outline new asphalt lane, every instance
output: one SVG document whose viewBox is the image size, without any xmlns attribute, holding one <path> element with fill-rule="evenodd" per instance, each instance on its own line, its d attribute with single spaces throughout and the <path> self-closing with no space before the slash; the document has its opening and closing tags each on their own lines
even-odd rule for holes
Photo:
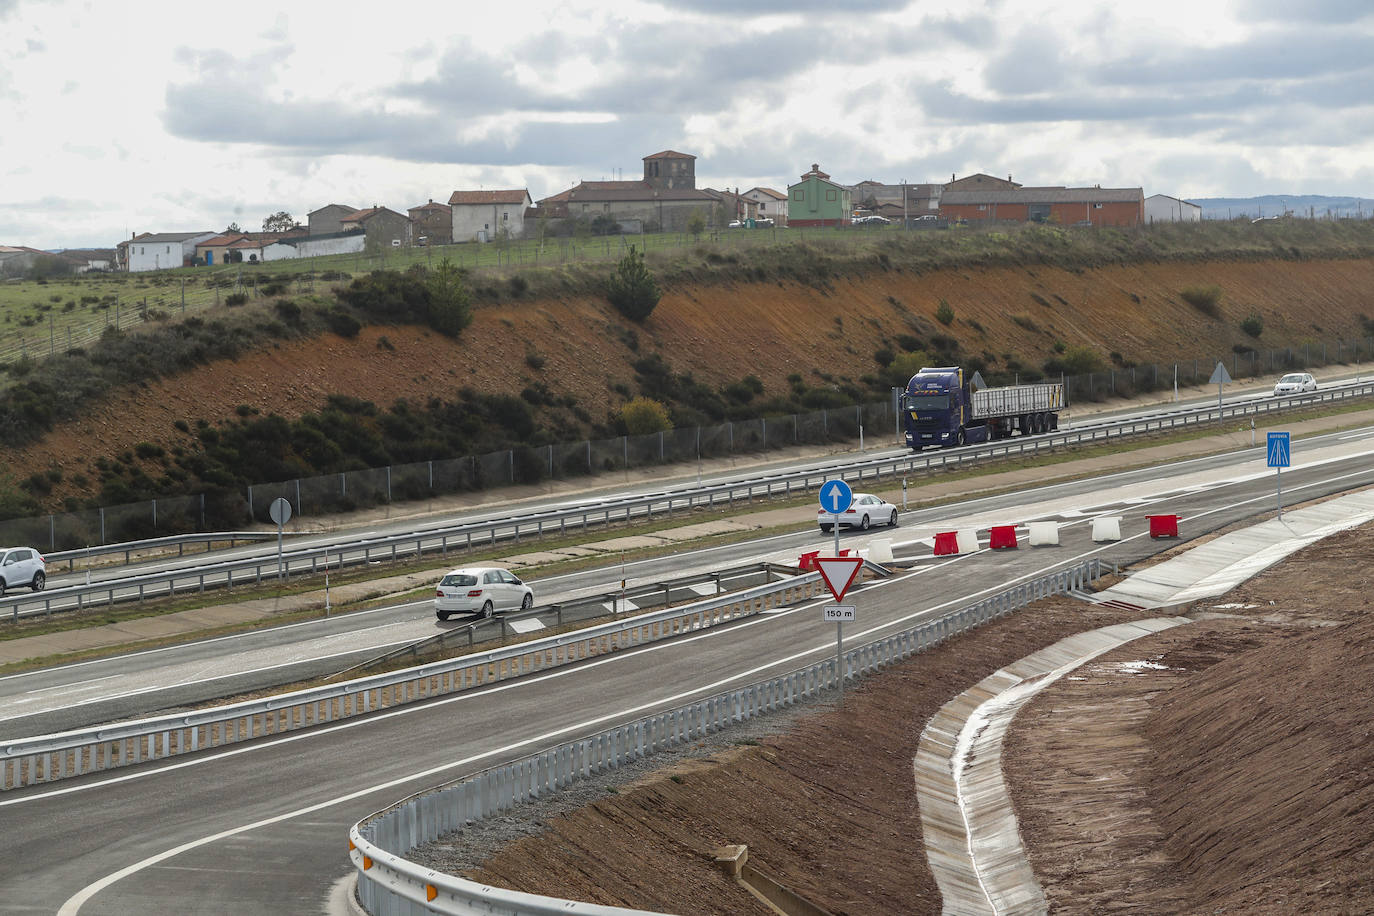
<svg viewBox="0 0 1374 916">
<path fill-rule="evenodd" d="M 0 801 L 0 814 L 9 829 L 0 834 L 0 854 L 10 864 L 0 875 L 0 900 L 40 912 L 169 913 L 309 912 L 320 910 L 335 883 L 348 875 L 345 830 L 355 820 L 416 790 L 575 737 L 812 662 L 834 650 L 833 631 L 819 620 L 821 600 L 711 630 L 618 653 L 533 676 L 321 728 L 198 755 L 6 794 Z M 1174 544 L 1145 536 L 1144 514 L 1170 512 L 1183 515 L 1185 536 L 1199 535 L 1273 509 L 1273 479 L 1256 453 L 1203 459 L 947 506 L 903 525 L 902 534 L 915 540 L 986 518 L 1058 518 L 1065 523 L 1060 547 L 979 553 L 924 562 L 907 574 L 876 582 L 852 594 L 860 622 L 845 634 L 850 645 L 872 639 L 1015 582 L 1093 555 L 1127 565 Z M 1295 502 L 1374 483 L 1368 432 L 1347 432 L 1295 449 L 1295 467 L 1284 474 L 1284 492 Z M 1088 537 L 1088 518 L 1105 510 L 1122 516 L 1123 541 L 1096 545 Z"/>
</svg>

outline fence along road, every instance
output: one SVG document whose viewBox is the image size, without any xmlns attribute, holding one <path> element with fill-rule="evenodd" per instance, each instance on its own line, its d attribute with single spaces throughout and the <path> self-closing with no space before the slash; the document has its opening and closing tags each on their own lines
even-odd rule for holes
<svg viewBox="0 0 1374 916">
<path fill-rule="evenodd" d="M 734 481 L 603 500 L 569 508 L 559 508 L 375 538 L 366 538 L 285 553 L 284 575 L 321 572 L 377 561 L 470 549 L 575 530 L 652 518 L 698 507 L 733 506 L 737 501 L 806 494 L 835 476 L 857 484 L 981 462 L 1172 429 L 1198 427 L 1207 423 L 1269 414 L 1299 407 L 1339 403 L 1374 395 L 1374 380 L 1300 395 L 1164 412 L 956 449 L 856 459 Z M 277 556 L 268 555 L 48 590 L 40 593 L 8 593 L 0 602 L 0 615 L 16 620 L 38 615 L 244 584 L 259 584 L 278 575 Z"/>
</svg>

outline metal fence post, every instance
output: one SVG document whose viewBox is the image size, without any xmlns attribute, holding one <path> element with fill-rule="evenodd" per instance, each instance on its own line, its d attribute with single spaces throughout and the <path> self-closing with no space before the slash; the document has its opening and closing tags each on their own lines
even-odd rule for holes
<svg viewBox="0 0 1374 916">
<path fill-rule="evenodd" d="M 392 500 L 392 491 L 391 493 L 392 485 L 392 470 L 391 466 L 387 466 L 386 470 L 387 492 L 387 501 L 389 504 Z"/>
<path fill-rule="evenodd" d="M 151 503 L 152 526 L 155 531 L 157 527 L 157 522 L 156 499 L 152 499 Z"/>
</svg>

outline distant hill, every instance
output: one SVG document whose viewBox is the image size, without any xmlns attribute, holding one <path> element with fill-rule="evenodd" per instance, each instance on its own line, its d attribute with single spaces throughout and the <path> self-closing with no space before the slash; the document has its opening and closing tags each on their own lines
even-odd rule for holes
<svg viewBox="0 0 1374 916">
<path fill-rule="evenodd" d="M 1314 195 L 1265 195 L 1248 198 L 1188 198 L 1189 202 L 1202 206 L 1202 219 L 1223 219 L 1243 217 L 1277 216 L 1289 211 L 1295 216 L 1307 218 L 1374 218 L 1374 199 L 1367 198 Z"/>
</svg>

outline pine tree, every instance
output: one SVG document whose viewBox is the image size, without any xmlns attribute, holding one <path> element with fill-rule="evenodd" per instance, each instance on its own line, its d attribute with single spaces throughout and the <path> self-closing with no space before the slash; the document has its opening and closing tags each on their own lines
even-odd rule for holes
<svg viewBox="0 0 1374 916">
<path fill-rule="evenodd" d="M 612 305 L 625 316 L 640 323 L 649 316 L 660 300 L 661 293 L 651 273 L 645 263 L 643 255 L 632 245 L 629 250 L 607 282 L 607 296 Z"/>
</svg>

